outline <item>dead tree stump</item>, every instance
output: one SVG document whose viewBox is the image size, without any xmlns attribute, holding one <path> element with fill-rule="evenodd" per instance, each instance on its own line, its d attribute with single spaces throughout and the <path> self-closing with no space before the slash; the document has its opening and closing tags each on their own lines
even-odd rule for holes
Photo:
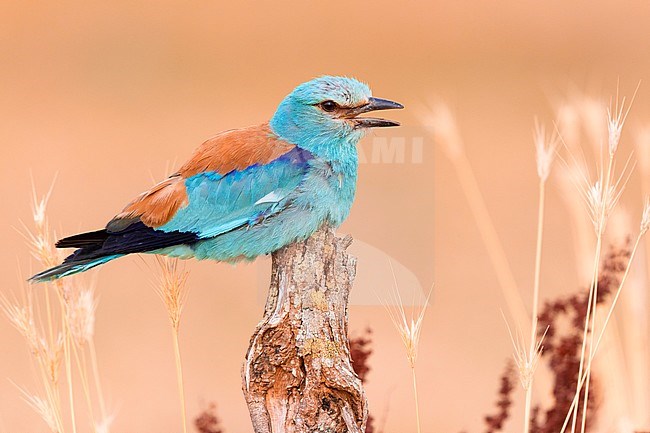
<svg viewBox="0 0 650 433">
<path fill-rule="evenodd" d="M 348 299 L 356 272 L 356 259 L 345 252 L 352 241 L 352 237 L 338 238 L 330 227 L 323 227 L 305 241 L 287 246 L 273 254 L 271 283 L 263 317 L 251 339 L 242 372 L 244 393 L 251 417 L 255 433 L 364 433 L 367 416 L 367 402 L 360 380 L 352 368 L 348 340 Z"/>
</svg>

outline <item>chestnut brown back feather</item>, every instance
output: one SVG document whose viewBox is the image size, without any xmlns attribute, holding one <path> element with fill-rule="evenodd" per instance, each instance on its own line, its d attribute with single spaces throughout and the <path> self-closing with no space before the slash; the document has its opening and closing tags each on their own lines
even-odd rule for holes
<svg viewBox="0 0 650 433">
<path fill-rule="evenodd" d="M 177 173 L 186 179 L 202 172 L 216 172 L 224 175 L 234 170 L 242 170 L 254 164 L 266 164 L 291 150 L 295 146 L 277 137 L 267 123 L 235 130 L 225 131 L 206 141 L 197 149 L 192 157 Z"/>
<path fill-rule="evenodd" d="M 157 228 L 167 223 L 181 207 L 187 206 L 188 198 L 184 180 L 202 172 L 216 172 L 223 175 L 235 170 L 242 170 L 252 165 L 269 163 L 294 148 L 295 146 L 280 139 L 272 131 L 268 123 L 241 129 L 226 131 L 204 142 L 194 153 L 191 159 L 181 167 L 176 174 L 161 182 L 139 196 L 126 206 L 107 226 L 108 231 L 120 231 L 134 223 L 140 221 L 150 227 Z"/>
<path fill-rule="evenodd" d="M 147 226 L 155 228 L 162 226 L 171 219 L 178 209 L 186 205 L 188 201 L 184 180 L 181 176 L 175 175 L 157 184 L 148 191 L 140 195 L 125 207 L 123 211 L 114 218 L 107 226 L 108 231 L 120 231 L 134 222 L 141 221 Z"/>
</svg>

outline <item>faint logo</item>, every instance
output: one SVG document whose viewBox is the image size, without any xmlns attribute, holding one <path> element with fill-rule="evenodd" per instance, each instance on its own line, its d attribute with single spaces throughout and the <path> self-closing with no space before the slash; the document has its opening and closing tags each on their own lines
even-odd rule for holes
<svg viewBox="0 0 650 433">
<path fill-rule="evenodd" d="M 390 137 L 382 136 L 375 136 L 362 142 L 358 147 L 359 160 L 360 164 L 423 164 L 424 136 L 414 136 L 410 137 L 402 136 L 394 136 Z"/>
</svg>

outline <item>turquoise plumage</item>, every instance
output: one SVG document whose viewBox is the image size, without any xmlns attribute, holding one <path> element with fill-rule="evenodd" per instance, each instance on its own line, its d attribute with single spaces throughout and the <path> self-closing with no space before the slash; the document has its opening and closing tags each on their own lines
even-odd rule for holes
<svg viewBox="0 0 650 433">
<path fill-rule="evenodd" d="M 58 247 L 79 248 L 60 265 L 31 277 L 33 281 L 46 281 L 81 272 L 127 254 L 136 253 L 152 253 L 177 257 L 231 261 L 254 258 L 274 251 L 293 242 L 306 239 L 323 224 L 340 225 L 348 215 L 355 196 L 358 164 L 356 145 L 368 128 L 399 125 L 394 121 L 359 116 L 370 111 L 403 108 L 398 103 L 373 97 L 367 85 L 351 78 L 324 76 L 300 85 L 283 100 L 268 124 L 224 132 L 205 142 L 179 171 L 136 198 L 102 230 L 78 235 L 63 239 L 57 243 Z"/>
</svg>

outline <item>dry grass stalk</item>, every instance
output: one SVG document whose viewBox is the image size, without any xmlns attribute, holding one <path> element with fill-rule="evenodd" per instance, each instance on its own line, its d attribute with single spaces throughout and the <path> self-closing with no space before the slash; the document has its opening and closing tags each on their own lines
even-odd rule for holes
<svg viewBox="0 0 650 433">
<path fill-rule="evenodd" d="M 627 365 L 609 365 L 598 372 L 614 379 L 620 386 L 620 375 L 631 375 L 629 386 L 633 391 L 623 396 L 612 396 L 612 389 L 608 390 L 605 403 L 599 410 L 604 421 L 615 423 L 613 414 L 605 414 L 601 411 L 609 407 L 617 411 L 619 416 L 629 415 L 630 407 L 621 402 L 626 399 L 631 399 L 632 407 L 636 406 L 634 422 L 637 427 L 649 426 L 650 417 L 644 414 L 649 402 L 647 366 L 650 348 L 647 344 L 648 338 L 648 330 L 644 318 L 649 307 L 642 282 L 638 286 L 639 293 L 634 295 L 635 299 L 628 302 L 635 305 L 624 306 L 630 311 L 620 311 L 620 319 L 624 324 L 634 321 L 634 325 L 624 326 L 622 338 L 613 339 L 609 349 L 618 352 L 625 350 L 625 358 L 613 358 L 623 360 Z M 583 131 L 590 135 L 592 143 L 599 144 L 594 153 L 608 156 L 611 149 L 620 152 L 619 148 L 620 134 L 629 106 L 625 109 L 626 104 L 608 109 L 606 104 L 587 104 L 593 107 L 591 119 L 599 119 L 597 123 L 589 122 L 578 123 L 572 113 L 583 111 L 583 102 L 580 97 L 567 104 L 570 108 L 561 110 L 569 113 L 564 121 L 559 122 L 560 133 L 570 154 L 578 155 L 583 152 L 578 147 L 578 141 L 584 141 L 581 135 Z M 574 184 L 579 183 L 584 195 L 586 180 L 590 176 L 578 173 L 586 171 L 583 157 L 578 164 L 562 164 L 558 167 L 560 176 L 555 176 L 561 189 L 574 223 L 572 233 L 576 234 L 576 258 L 579 264 L 580 281 L 586 281 L 592 278 L 594 264 L 584 263 L 593 259 L 592 231 L 597 231 L 598 205 L 588 212 L 592 220 L 591 225 L 579 207 L 581 200 L 577 199 Z M 637 161 L 636 168 L 640 170 L 643 195 L 650 195 L 650 128 L 645 128 L 637 132 L 635 141 Z M 610 238 L 615 239 L 630 232 L 629 225 L 613 234 L 611 229 L 617 229 L 616 224 L 606 230 Z M 620 175 L 617 181 L 612 181 L 611 185 L 619 185 L 611 196 L 616 197 L 630 175 Z M 646 251 L 650 251 L 650 238 L 645 238 Z M 650 269 L 650 255 L 646 255 L 646 269 Z M 603 183 L 593 190 L 599 191 L 603 189 Z M 599 314 L 598 319 L 602 326 L 603 315 Z M 604 139 L 607 144 L 605 149 L 602 145 Z M 598 192 L 591 196 L 605 195 Z M 601 164 L 601 172 L 604 172 L 604 164 Z M 617 212 L 614 217 L 620 216 L 622 212 Z M 578 182 L 569 180 L 578 177 Z M 597 291 L 601 292 L 600 282 Z M 614 224 L 614 219 L 607 224 Z M 609 110 L 609 116 L 604 115 Z"/>
<path fill-rule="evenodd" d="M 101 419 L 98 424 L 105 433 L 108 433 L 110 425 L 111 425 L 115 418 L 115 414 L 108 414 L 107 411 L 102 388 L 97 358 L 96 350 L 94 342 L 94 338 L 89 340 L 88 347 L 91 359 L 91 366 L 94 383 L 95 391 L 98 399 L 100 411 Z M 100 430 L 97 427 L 96 430 Z"/>
<path fill-rule="evenodd" d="M 645 199 L 643 208 L 641 221 L 640 226 L 640 235 L 643 236 L 650 228 L 650 195 Z"/>
<path fill-rule="evenodd" d="M 10 302 L 5 296 L 0 299 L 0 306 L 10 321 L 26 340 L 40 376 L 44 392 L 42 396 L 34 397 L 24 392 L 27 401 L 44 419 L 52 431 L 63 433 L 65 426 L 63 422 L 64 410 L 60 394 L 60 385 L 67 388 L 67 408 L 70 418 L 70 426 L 73 433 L 77 430 L 73 381 L 73 366 L 77 367 L 89 413 L 95 431 L 101 428 L 106 432 L 110 423 L 106 415 L 101 391 L 93 339 L 96 302 L 91 288 L 80 289 L 72 277 L 44 285 L 35 295 L 29 287 L 23 289 L 23 298 L 21 302 L 15 299 Z M 33 230 L 23 223 L 25 237 L 34 258 L 46 268 L 60 263 L 61 257 L 53 245 L 54 234 L 51 230 L 46 214 L 47 206 L 53 187 L 47 193 L 39 199 L 33 187 L 32 192 L 32 210 Z M 92 347 L 93 371 L 103 422 L 94 423 L 93 401 L 89 387 L 85 353 L 87 347 Z M 51 302 L 50 293 L 53 289 L 59 303 Z M 65 371 L 65 382 L 60 379 L 61 365 Z M 52 428 L 52 419 L 56 428 Z"/>
<path fill-rule="evenodd" d="M 459 133 L 453 114 L 447 105 L 441 102 L 433 103 L 431 109 L 422 109 L 419 114 L 424 127 L 428 129 L 433 138 L 453 164 L 455 169 L 462 189 L 475 220 L 493 266 L 508 308 L 509 313 L 516 323 L 527 323 L 530 319 L 502 245 L 493 222 L 491 218 L 472 168 L 467 157 L 462 139 Z"/>
<path fill-rule="evenodd" d="M 575 393 L 579 378 L 579 368 L 582 343 L 582 336 L 590 289 L 589 288 L 570 296 L 546 302 L 540 312 L 539 322 L 541 327 L 548 329 L 544 343 L 544 350 L 542 354 L 552 373 L 553 385 L 552 406 L 542 411 L 540 405 L 534 406 L 531 417 L 531 432 L 536 433 L 557 433 L 571 421 L 576 398 Z M 626 244 L 621 247 L 614 247 L 605 254 L 599 274 L 599 285 L 601 296 L 597 299 L 600 304 L 604 303 L 620 284 L 622 275 L 630 256 L 630 247 Z M 595 410 L 592 405 L 588 409 L 587 416 L 588 426 L 593 421 Z M 590 405 L 597 397 L 593 391 L 589 397 Z M 578 415 L 582 417 L 582 409 L 580 405 Z"/>
<path fill-rule="evenodd" d="M 185 270 L 184 266 L 179 266 L 179 259 L 156 256 L 156 260 L 160 270 L 159 284 L 154 286 L 157 293 L 163 301 L 167 311 L 172 329 L 173 340 L 176 369 L 178 390 L 181 407 L 181 413 L 183 428 L 183 433 L 187 432 L 186 408 L 183 377 L 182 366 L 179 342 L 179 330 L 183 307 L 189 293 L 189 288 L 187 285 L 187 280 L 189 276 L 189 272 Z"/>
<path fill-rule="evenodd" d="M 97 304 L 94 294 L 94 282 L 81 287 L 76 284 L 77 280 L 65 281 L 71 287 L 67 289 L 68 298 L 65 304 L 66 323 L 72 340 L 71 348 L 78 370 L 89 414 L 96 431 L 98 427 L 106 430 L 110 426 L 113 416 L 107 414 L 103 397 L 96 357 L 94 342 L 95 313 Z M 95 421 L 89 380 L 88 365 L 86 351 L 90 352 L 91 362 L 91 372 L 100 409 L 101 421 Z"/>
<path fill-rule="evenodd" d="M 44 337 L 38 328 L 34 314 L 31 290 L 26 290 L 27 294 L 21 306 L 17 300 L 10 301 L 4 296 L 0 296 L 0 306 L 10 322 L 26 340 L 32 356 L 36 362 L 42 380 L 46 398 L 28 393 L 21 387 L 17 386 L 23 394 L 24 399 L 41 417 L 53 432 L 62 432 L 61 410 L 58 392 L 59 371 L 63 348 L 60 333 L 54 343 L 50 344 L 48 339 Z"/>
<path fill-rule="evenodd" d="M 597 234 L 595 258 L 594 258 L 592 283 L 590 287 L 584 324 L 578 377 L 582 377 L 585 363 L 585 357 L 587 349 L 590 325 L 590 319 L 592 328 L 595 322 L 595 308 L 598 298 L 598 274 L 602 245 L 603 234 L 606 217 L 609 214 L 607 202 L 611 202 L 608 194 L 613 191 L 608 187 L 613 158 L 610 158 L 610 163 L 608 167 L 607 182 L 604 190 L 601 189 L 603 184 L 598 180 L 595 184 L 595 188 L 590 191 L 600 191 L 601 193 L 588 196 L 587 204 L 591 210 L 592 220 Z M 586 419 L 587 407 L 589 399 L 588 393 L 586 390 L 582 414 L 582 427 L 584 430 L 586 423 Z M 578 415 L 578 405 L 575 405 L 573 411 L 571 432 L 575 432 Z M 578 402 L 581 394 L 581 383 L 578 381 L 575 395 Z"/>
<path fill-rule="evenodd" d="M 617 289 L 612 302 L 610 306 L 604 322 L 597 339 L 590 357 L 590 365 L 599 347 L 608 324 L 612 317 L 612 315 L 618 302 L 620 295 L 629 275 L 630 269 L 637 252 L 639 246 L 642 239 L 646 234 L 650 226 L 650 201 L 646 199 L 640 224 L 640 229 L 631 251 L 629 259 L 619 285 Z"/>
<path fill-rule="evenodd" d="M 577 185 L 584 198 L 596 235 L 596 242 L 588 304 L 583 335 L 583 343 L 579 370 L 581 375 L 585 365 L 587 346 L 591 352 L 593 348 L 593 333 L 589 333 L 590 326 L 594 329 L 598 297 L 598 274 L 604 233 L 608 218 L 618 201 L 628 179 L 630 171 L 628 172 L 629 158 L 618 179 L 615 175 L 615 155 L 620 139 L 620 133 L 630 108 L 625 109 L 624 99 L 619 108 L 617 97 L 616 106 L 612 109 L 607 110 L 608 117 L 606 123 L 608 134 L 607 152 L 608 156 L 606 164 L 601 159 L 601 167 L 596 181 L 592 182 L 588 180 L 586 175 L 582 175 L 582 180 Z M 589 386 L 587 381 L 585 395 L 582 428 L 584 433 L 586 418 Z M 573 415 L 572 432 L 575 432 L 577 417 L 577 407 Z M 569 152 L 575 166 L 582 167 L 577 162 L 575 157 Z M 581 169 L 573 172 L 580 173 Z M 606 170 L 601 168 L 606 165 Z M 576 391 L 578 398 L 580 393 Z M 602 151 L 597 152 L 602 155 Z"/>
<path fill-rule="evenodd" d="M 538 216 L 533 293 L 533 301 L 529 349 L 527 354 L 519 352 L 519 356 L 515 359 L 520 368 L 520 377 L 526 393 L 524 416 L 524 433 L 528 433 L 530 428 L 530 419 L 532 400 L 532 385 L 534 373 L 541 350 L 542 339 L 537 341 L 538 310 L 541 272 L 541 265 L 543 238 L 546 182 L 550 173 L 552 163 L 555 157 L 558 144 L 557 136 L 555 134 L 548 140 L 544 128 L 536 121 L 534 140 L 536 151 L 537 172 L 539 179 L 539 191 Z M 516 345 L 511 333 L 511 339 L 516 350 Z"/>
<path fill-rule="evenodd" d="M 85 353 L 85 348 L 92 339 L 94 334 L 94 326 L 95 302 L 92 289 L 78 288 L 73 283 L 73 288 L 70 292 L 69 298 L 65 304 L 66 324 L 69 334 L 69 348 L 72 352 L 80 379 L 90 419 L 93 426 L 99 425 L 95 420 L 88 375 L 88 371 Z"/>
<path fill-rule="evenodd" d="M 629 159 L 618 178 L 614 175 L 617 171 L 615 165 L 615 154 L 619 147 L 621 131 L 629 110 L 624 102 L 608 111 L 607 122 L 602 121 L 605 117 L 599 104 L 590 104 L 591 110 L 569 110 L 563 123 L 572 133 L 570 140 L 572 149 L 576 148 L 580 133 L 575 114 L 590 111 L 585 119 L 586 131 L 592 134 L 593 143 L 602 143 L 600 130 L 607 131 L 608 141 L 605 153 L 609 159 L 606 164 L 601 164 L 598 178 L 593 184 L 586 181 L 588 177 L 580 164 L 564 165 L 564 186 L 574 183 L 569 180 L 576 177 L 582 180 L 581 188 L 597 239 L 596 256 L 593 269 L 589 272 L 592 282 L 585 296 L 575 295 L 565 300 L 546 305 L 540 317 L 541 324 L 554 333 L 549 353 L 551 371 L 555 374 L 554 394 L 555 406 L 546 412 L 546 417 L 542 421 L 540 405 L 532 410 L 531 430 L 536 433 L 551 433 L 564 432 L 569 421 L 582 419 L 581 431 L 586 431 L 588 421 L 593 420 L 596 411 L 592 407 L 595 400 L 586 390 L 593 359 L 613 311 L 612 305 L 598 334 L 595 327 L 596 304 L 601 305 L 608 295 L 614 295 L 614 305 L 623 286 L 638 244 L 631 249 L 615 250 L 606 256 L 601 270 L 600 264 L 603 236 L 607 222 L 629 178 Z M 537 360 L 541 355 L 541 343 L 531 338 L 531 349 L 525 350 L 522 336 L 518 333 L 515 339 L 511 332 L 511 339 L 515 348 L 515 358 L 520 369 L 520 379 L 524 388 L 532 388 L 530 371 L 534 371 Z M 573 326 L 568 335 L 557 337 L 557 331 L 548 328 L 557 317 L 566 315 L 570 319 Z M 639 233 L 646 233 L 650 225 L 650 209 L 646 201 Z M 576 218 L 577 226 L 586 228 L 585 234 L 590 235 L 588 225 L 583 223 L 584 217 Z M 498 418 L 493 431 L 500 429 L 508 415 Z M 538 174 L 542 180 L 544 172 L 538 158 Z M 589 242 L 582 240 L 580 250 L 584 252 Z M 597 128 L 589 128 L 589 122 L 601 125 Z M 540 341 L 545 337 L 537 331 Z M 650 166 L 649 158 L 645 166 Z M 576 202 L 569 198 L 566 202 Z"/>
<path fill-rule="evenodd" d="M 650 226 L 650 222 L 646 220 L 646 213 L 650 219 L 650 212 L 648 205 L 646 205 L 643 213 L 644 215 L 641 222 L 641 229 L 636 239 L 629 255 L 625 270 L 616 290 L 613 300 L 608 310 L 605 320 L 591 351 L 588 359 L 586 368 L 580 373 L 577 385 L 577 392 L 572 403 L 571 410 L 575 410 L 579 403 L 578 395 L 583 386 L 587 387 L 592 363 L 596 355 L 601 343 L 607 327 L 611 319 L 623 288 L 628 277 L 634 259 L 641 241 Z M 568 423 L 570 418 L 570 413 L 567 417 L 560 433 L 564 432 Z M 585 399 L 588 399 L 588 395 L 585 390 Z M 585 405 L 583 410 L 587 410 Z"/>
<path fill-rule="evenodd" d="M 389 262 L 394 282 L 393 288 L 390 292 L 390 299 L 386 300 L 380 300 L 387 312 L 393 324 L 400 336 L 406 351 L 406 356 L 412 375 L 412 383 L 415 405 L 417 432 L 421 433 L 421 425 L 419 411 L 419 405 L 417 388 L 416 365 L 419 343 L 423 322 L 432 291 L 430 290 L 421 307 L 411 307 L 411 313 L 408 317 L 400 294 L 392 262 Z"/>
<path fill-rule="evenodd" d="M 625 111 L 625 101 L 624 97 L 619 107 L 617 94 L 615 109 L 608 109 L 608 161 L 606 170 L 588 191 L 587 202 L 596 231 L 596 251 L 594 265 L 594 276 L 590 292 L 590 302 L 587 308 L 586 320 L 583 337 L 583 343 L 579 373 L 579 377 L 582 377 L 585 360 L 587 344 L 589 349 L 589 359 L 594 355 L 594 336 L 598 301 L 598 275 L 603 236 L 608 219 L 621 194 L 629 177 L 624 178 L 628 165 L 629 159 L 617 181 L 614 172 L 616 151 L 620 140 L 620 135 L 625 121 L 629 112 L 630 106 Z M 585 433 L 586 425 L 587 407 L 589 400 L 589 394 L 591 367 L 590 362 L 586 369 L 585 397 L 583 401 L 581 432 Z M 577 406 L 573 413 L 572 432 L 575 432 L 577 416 Z M 580 380 L 575 394 L 579 402 L 580 396 Z M 589 321 L 591 321 L 591 333 L 589 333 Z M 587 343 L 587 336 L 589 336 L 589 342 Z"/>
<path fill-rule="evenodd" d="M 71 334 L 66 312 L 67 308 L 67 303 L 70 299 L 70 288 L 68 283 L 60 281 L 46 285 L 45 291 L 47 318 L 47 324 L 50 336 L 50 344 L 52 341 L 53 329 L 57 326 L 55 322 L 56 318 L 49 297 L 50 288 L 54 288 L 58 298 L 60 308 L 58 312 L 62 337 L 63 366 L 65 371 L 72 432 L 76 433 L 77 429 L 73 388 L 71 350 Z M 34 187 L 32 189 L 32 204 L 34 231 L 29 230 L 24 224 L 27 239 L 32 251 L 32 255 L 45 267 L 55 266 L 61 258 L 54 246 L 53 239 L 46 213 L 47 205 L 53 189 L 53 183 L 47 194 L 39 200 Z"/>
<path fill-rule="evenodd" d="M 641 317 L 646 326 L 639 326 L 634 329 L 638 333 L 638 341 L 645 342 L 641 357 L 635 357 L 636 368 L 631 369 L 636 372 L 632 381 L 634 401 L 637 408 L 635 416 L 637 423 L 645 430 L 650 430 L 650 413 L 647 409 L 650 405 L 650 373 L 646 367 L 650 362 L 650 328 L 647 324 L 648 314 L 646 313 L 650 308 L 650 303 L 647 296 L 645 302 L 641 305 L 645 311 L 641 313 Z M 634 143 L 638 169 L 641 179 L 641 191 L 643 196 L 650 197 L 650 126 L 646 125 L 637 132 Z M 647 295 L 647 288 L 650 284 L 650 236 L 644 236 L 645 274 L 637 286 Z"/>
</svg>

